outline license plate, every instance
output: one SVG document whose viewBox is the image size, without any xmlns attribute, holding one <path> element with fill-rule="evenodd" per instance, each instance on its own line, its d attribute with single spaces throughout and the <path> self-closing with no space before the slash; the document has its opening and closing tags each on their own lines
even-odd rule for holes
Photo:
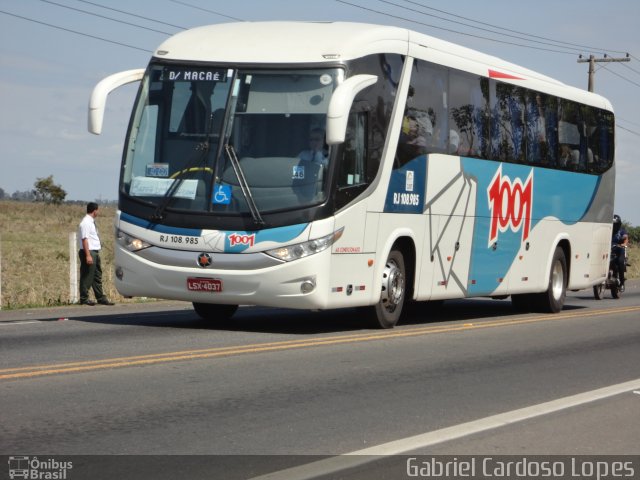
<svg viewBox="0 0 640 480">
<path fill-rule="evenodd" d="M 187 278 L 187 286 L 188 290 L 193 291 L 199 291 L 216 293 L 218 292 L 222 292 L 223 288 L 222 280 L 218 279 L 200 278 Z"/>
</svg>

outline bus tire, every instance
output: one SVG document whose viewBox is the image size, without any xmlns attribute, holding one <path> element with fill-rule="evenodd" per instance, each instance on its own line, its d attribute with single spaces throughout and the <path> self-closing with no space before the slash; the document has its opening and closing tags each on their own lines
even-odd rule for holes
<svg viewBox="0 0 640 480">
<path fill-rule="evenodd" d="M 392 328 L 397 324 L 401 317 L 404 309 L 406 290 L 406 271 L 403 254 L 400 250 L 392 249 L 388 256 L 383 273 L 381 292 L 380 298 L 377 304 L 369 308 L 371 322 L 374 327 L 383 329 Z"/>
<path fill-rule="evenodd" d="M 566 258 L 562 248 L 556 247 L 551 265 L 551 269 L 549 273 L 548 287 L 546 291 L 541 293 L 533 294 L 534 307 L 536 311 L 547 313 L 557 313 L 561 311 L 565 301 L 568 278 Z"/>
<path fill-rule="evenodd" d="M 193 302 L 193 307 L 195 311 L 202 319 L 210 321 L 224 321 L 230 319 L 234 314 L 238 308 L 238 305 L 210 304 Z"/>
<path fill-rule="evenodd" d="M 604 294 L 606 287 L 604 282 L 597 285 L 594 285 L 593 288 L 594 298 L 597 300 L 602 300 L 604 296 Z"/>
</svg>

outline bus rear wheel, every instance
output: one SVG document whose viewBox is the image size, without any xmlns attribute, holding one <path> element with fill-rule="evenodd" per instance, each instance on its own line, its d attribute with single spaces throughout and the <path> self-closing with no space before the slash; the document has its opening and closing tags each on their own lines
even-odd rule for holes
<svg viewBox="0 0 640 480">
<path fill-rule="evenodd" d="M 238 305 L 210 304 L 193 302 L 193 307 L 195 311 L 202 319 L 210 321 L 224 321 L 231 318 L 238 308 Z"/>
<path fill-rule="evenodd" d="M 566 290 L 568 279 L 566 258 L 562 248 L 557 247 L 554 253 L 549 276 L 548 289 L 544 292 L 533 294 L 533 301 L 535 310 L 547 313 L 557 313 L 562 310 L 566 296 Z"/>
<path fill-rule="evenodd" d="M 375 305 L 369 308 L 369 314 L 371 322 L 375 328 L 393 328 L 398 322 L 402 315 L 405 301 L 406 289 L 406 272 L 403 253 L 399 250 L 393 248 L 388 257 L 383 271 L 380 301 Z"/>
<path fill-rule="evenodd" d="M 602 300 L 604 296 L 604 292 L 606 288 L 605 284 L 604 282 L 594 286 L 593 287 L 594 298 L 597 300 Z"/>
</svg>

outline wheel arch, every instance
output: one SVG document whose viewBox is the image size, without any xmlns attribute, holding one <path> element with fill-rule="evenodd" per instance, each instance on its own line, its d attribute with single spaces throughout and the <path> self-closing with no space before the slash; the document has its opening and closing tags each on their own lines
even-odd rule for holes
<svg viewBox="0 0 640 480">
<path fill-rule="evenodd" d="M 563 238 L 558 241 L 555 248 L 553 249 L 554 253 L 556 248 L 561 248 L 564 254 L 567 271 L 566 274 L 567 287 L 569 286 L 571 277 L 571 270 L 572 264 L 571 259 L 572 261 L 571 254 L 572 250 L 570 241 L 568 237 L 567 238 Z"/>
<path fill-rule="evenodd" d="M 552 243 L 550 243 L 551 249 L 550 247 L 547 253 L 547 258 L 545 262 L 545 267 L 542 278 L 542 283 L 545 285 L 552 267 L 553 258 L 555 254 L 556 249 L 559 248 L 564 252 L 566 267 L 567 269 L 566 274 L 567 288 L 570 283 L 571 273 L 571 255 L 572 249 L 569 235 L 565 233 L 557 236 Z"/>
<path fill-rule="evenodd" d="M 416 262 L 416 248 L 414 238 L 407 236 L 401 236 L 395 240 L 391 248 L 398 248 L 402 253 L 405 261 L 406 279 L 406 298 L 412 300 L 414 299 L 415 285 L 417 281 L 416 276 L 417 269 Z"/>
</svg>

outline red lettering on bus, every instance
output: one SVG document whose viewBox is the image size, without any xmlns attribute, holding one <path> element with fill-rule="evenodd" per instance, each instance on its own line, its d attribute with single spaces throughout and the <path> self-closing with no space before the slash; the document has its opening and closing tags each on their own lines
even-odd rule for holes
<svg viewBox="0 0 640 480">
<path fill-rule="evenodd" d="M 502 164 L 498 169 L 487 190 L 491 219 L 491 223 L 488 243 L 489 247 L 498 239 L 498 232 L 504 233 L 509 229 L 517 233 L 522 227 L 522 242 L 528 238 L 530 230 L 533 195 L 533 169 L 529 174 L 524 184 L 518 177 L 512 182 L 508 176 L 502 176 Z"/>
<path fill-rule="evenodd" d="M 238 245 L 243 245 L 254 246 L 255 240 L 255 234 L 247 235 L 242 235 L 237 233 L 233 233 L 228 236 L 229 241 L 231 247 Z"/>
</svg>

